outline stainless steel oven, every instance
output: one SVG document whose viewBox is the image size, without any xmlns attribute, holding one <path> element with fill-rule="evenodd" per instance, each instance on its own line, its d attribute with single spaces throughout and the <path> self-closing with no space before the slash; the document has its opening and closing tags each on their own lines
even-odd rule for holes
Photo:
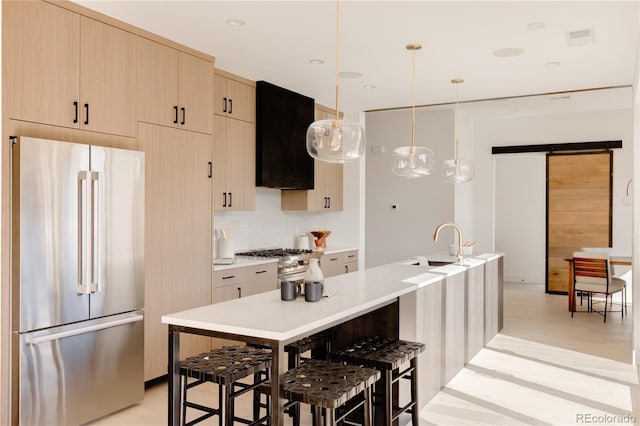
<svg viewBox="0 0 640 426">
<path fill-rule="evenodd" d="M 305 273 L 308 268 L 310 258 L 321 258 L 322 253 L 316 252 L 306 249 L 298 249 L 276 248 L 274 249 L 263 249 L 247 251 L 248 252 L 235 253 L 239 256 L 254 257 L 263 257 L 278 258 L 278 267 L 277 271 L 278 289 L 282 281 L 303 281 Z"/>
</svg>

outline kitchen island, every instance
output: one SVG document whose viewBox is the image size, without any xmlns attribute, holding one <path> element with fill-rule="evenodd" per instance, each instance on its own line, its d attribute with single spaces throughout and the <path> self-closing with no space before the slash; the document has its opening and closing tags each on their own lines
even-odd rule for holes
<svg viewBox="0 0 640 426">
<path fill-rule="evenodd" d="M 169 424 L 179 425 L 180 407 L 179 371 L 179 351 L 180 333 L 192 333 L 268 346 L 273 350 L 272 387 L 272 425 L 283 425 L 283 403 L 278 396 L 279 378 L 286 367 L 284 356 L 284 345 L 330 327 L 338 327 L 336 350 L 370 331 L 389 336 L 425 342 L 429 348 L 421 356 L 420 396 L 419 407 L 424 406 L 435 389 L 445 385 L 464 364 L 470 355 L 469 342 L 474 342 L 479 331 L 482 335 L 482 345 L 498 332 L 501 315 L 500 308 L 502 255 L 488 254 L 465 260 L 465 266 L 453 265 L 434 267 L 426 265 L 414 265 L 412 261 L 398 262 L 329 278 L 325 282 L 325 296 L 320 302 L 308 303 L 302 298 L 287 302 L 281 301 L 279 290 L 162 316 L 162 322 L 169 325 Z M 462 361 L 450 363 L 449 358 Z M 467 317 L 470 306 L 473 315 Z M 476 320 L 479 313 L 484 320 Z"/>
</svg>

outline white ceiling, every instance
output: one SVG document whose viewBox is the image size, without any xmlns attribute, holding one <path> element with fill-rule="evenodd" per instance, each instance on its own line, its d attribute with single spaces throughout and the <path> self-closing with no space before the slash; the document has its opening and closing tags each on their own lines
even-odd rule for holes
<svg viewBox="0 0 640 426">
<path fill-rule="evenodd" d="M 455 101 L 456 91 L 450 79 L 460 77 L 466 81 L 460 87 L 460 101 L 508 97 L 632 85 L 636 60 L 639 25 L 639 1 L 374 1 L 344 0 L 340 2 L 341 27 L 339 70 L 363 73 L 360 79 L 340 79 L 340 106 L 346 113 L 411 105 L 412 54 L 404 47 L 409 43 L 421 43 L 424 47 L 416 53 L 416 105 L 428 105 Z M 336 2 L 332 0 L 318 1 L 168 1 L 78 0 L 77 3 L 215 56 L 217 67 L 254 80 L 265 80 L 311 97 L 328 106 L 335 106 Z M 588 28 L 594 31 L 595 43 L 583 46 L 569 47 L 566 32 Z M 524 54 L 513 57 L 496 57 L 492 52 L 503 48 L 523 48 Z M 235 27 L 227 24 L 228 19 L 241 19 L 246 25 Z M 535 30 L 526 28 L 530 23 L 542 23 L 545 27 Z M 323 65 L 312 65 L 309 61 L 314 58 L 324 59 Z M 549 62 L 560 62 L 558 67 L 545 66 Z M 544 105 L 549 105 L 548 96 L 531 99 L 544 99 Z M 628 96 L 614 98 L 631 102 Z M 366 89 L 364 85 L 374 85 L 376 89 Z"/>
</svg>

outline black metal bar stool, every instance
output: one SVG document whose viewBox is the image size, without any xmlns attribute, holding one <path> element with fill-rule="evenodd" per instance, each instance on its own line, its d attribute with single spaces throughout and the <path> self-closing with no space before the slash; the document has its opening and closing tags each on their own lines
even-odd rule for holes
<svg viewBox="0 0 640 426">
<path fill-rule="evenodd" d="M 315 407 L 314 414 L 314 423 L 318 425 L 322 424 L 321 408 L 325 408 L 325 419 L 328 425 L 333 426 L 360 407 L 364 408 L 364 426 L 370 426 L 372 421 L 371 387 L 380 377 L 381 373 L 376 369 L 326 361 L 312 359 L 288 371 L 281 376 L 281 396 L 289 400 L 309 404 Z"/>
<path fill-rule="evenodd" d="M 268 421 L 269 413 L 265 416 L 259 417 L 255 412 L 253 420 L 243 419 L 235 416 L 234 409 L 234 398 L 267 384 L 272 363 L 272 355 L 270 349 L 248 347 L 242 346 L 228 346 L 190 357 L 180 363 L 182 414 L 182 425 L 193 425 L 215 415 L 219 415 L 219 425 L 231 426 L 236 421 L 247 424 L 256 425 Z M 212 382 L 218 384 L 218 409 L 187 401 L 187 390 L 207 382 Z M 186 424 L 186 408 L 196 409 L 206 413 Z M 254 374 L 253 384 L 242 383 L 237 381 Z M 195 382 L 189 383 L 187 378 L 195 378 Z M 255 380 L 255 376 L 260 378 Z M 239 390 L 235 390 L 237 386 Z"/>
<path fill-rule="evenodd" d="M 375 395 L 383 394 L 384 425 L 391 425 L 402 413 L 411 412 L 413 425 L 419 425 L 418 392 L 418 355 L 424 351 L 425 344 L 417 342 L 412 342 L 376 336 L 364 339 L 340 351 L 329 354 L 332 360 L 344 362 L 355 365 L 362 365 L 383 371 L 380 390 L 377 383 Z M 406 405 L 399 407 L 393 407 L 393 385 L 402 378 L 409 379 L 411 383 L 410 400 Z M 405 370 L 396 372 L 400 366 L 408 362 L 409 366 Z"/>
</svg>

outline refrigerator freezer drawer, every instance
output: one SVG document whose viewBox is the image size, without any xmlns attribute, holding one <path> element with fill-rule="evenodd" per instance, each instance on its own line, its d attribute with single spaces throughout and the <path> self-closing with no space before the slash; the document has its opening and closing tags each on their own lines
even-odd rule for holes
<svg viewBox="0 0 640 426">
<path fill-rule="evenodd" d="M 20 398 L 19 413 L 20 425 L 79 425 L 141 401 L 144 393 L 143 324 L 142 311 L 133 312 L 20 335 Z"/>
</svg>

